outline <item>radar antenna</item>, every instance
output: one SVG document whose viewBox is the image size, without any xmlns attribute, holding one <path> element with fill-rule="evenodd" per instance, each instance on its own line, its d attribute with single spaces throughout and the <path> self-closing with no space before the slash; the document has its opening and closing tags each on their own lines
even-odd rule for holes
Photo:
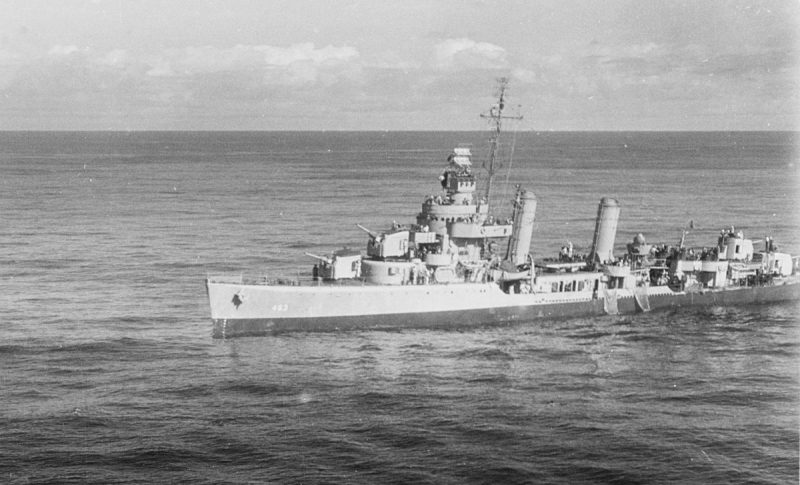
<svg viewBox="0 0 800 485">
<path fill-rule="evenodd" d="M 488 177 L 485 194 L 486 203 L 491 207 L 490 203 L 493 179 L 497 171 L 500 167 L 500 163 L 497 161 L 500 145 L 500 137 L 503 120 L 521 120 L 524 118 L 520 115 L 514 116 L 506 116 L 502 114 L 505 106 L 505 96 L 508 88 L 509 78 L 505 77 L 497 78 L 498 88 L 498 102 L 486 113 L 479 115 L 483 118 L 488 120 L 493 129 L 490 141 L 490 150 L 488 160 L 483 163 L 483 167 L 487 172 Z"/>
</svg>

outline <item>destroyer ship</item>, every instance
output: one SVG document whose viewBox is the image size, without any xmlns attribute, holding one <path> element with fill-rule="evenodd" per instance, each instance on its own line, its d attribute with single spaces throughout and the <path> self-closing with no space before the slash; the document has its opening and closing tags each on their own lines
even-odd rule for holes
<svg viewBox="0 0 800 485">
<path fill-rule="evenodd" d="M 246 279 L 241 276 L 208 276 L 206 283 L 215 338 L 297 331 L 330 331 L 352 329 L 456 328 L 557 318 L 623 314 L 696 305 L 741 305 L 800 299 L 798 258 L 779 251 L 771 238 L 754 242 L 734 227 L 721 231 L 716 243 L 702 250 L 685 246 L 683 236 L 677 245 L 651 244 L 639 233 L 620 254 L 615 254 L 615 238 L 621 207 L 617 199 L 600 199 L 590 253 L 577 257 L 569 244 L 556 256 L 536 261 L 530 251 L 537 201 L 533 192 L 517 187 L 509 217 L 500 220 L 490 213 L 491 192 L 502 122 L 512 117 L 504 114 L 507 81 L 501 80 L 497 102 L 485 116 L 493 126 L 484 191 L 479 191 L 470 147 L 456 147 L 447 158 L 440 176 L 441 194 L 426 197 L 414 223 L 393 225 L 380 233 L 358 225 L 367 235 L 365 251 L 339 250 L 323 256 L 305 253 L 314 264 L 307 281 Z"/>
</svg>

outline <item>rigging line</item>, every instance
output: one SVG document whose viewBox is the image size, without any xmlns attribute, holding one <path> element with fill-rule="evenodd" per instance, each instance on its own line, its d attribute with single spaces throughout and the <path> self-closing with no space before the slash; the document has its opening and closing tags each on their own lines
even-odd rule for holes
<svg viewBox="0 0 800 485">
<path fill-rule="evenodd" d="M 511 169 L 513 165 L 513 159 L 515 148 L 516 139 L 518 131 L 519 125 L 518 121 L 514 123 L 514 129 L 512 137 L 511 148 L 510 150 L 508 167 L 504 184 L 503 197 L 502 195 L 500 206 L 500 213 L 504 209 L 504 205 L 506 201 L 507 197 L 508 190 L 509 180 Z"/>
</svg>

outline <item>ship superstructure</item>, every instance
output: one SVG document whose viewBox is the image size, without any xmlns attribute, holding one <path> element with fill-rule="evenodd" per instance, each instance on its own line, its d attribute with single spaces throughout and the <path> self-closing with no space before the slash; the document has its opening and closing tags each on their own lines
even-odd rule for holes
<svg viewBox="0 0 800 485">
<path fill-rule="evenodd" d="M 537 201 L 534 194 L 517 186 L 508 218 L 500 218 L 491 212 L 490 201 L 502 120 L 510 118 L 503 114 L 507 81 L 500 82 L 499 100 L 486 116 L 494 127 L 487 161 L 485 190 L 481 196 L 469 146 L 458 146 L 448 155 L 439 179 L 442 193 L 426 196 L 414 223 L 393 225 L 381 233 L 357 224 L 368 236 L 365 251 L 340 250 L 324 256 L 305 253 L 315 261 L 309 281 L 247 281 L 240 277 L 209 277 L 206 282 L 216 337 L 262 334 L 280 331 L 461 326 L 583 315 L 612 314 L 697 304 L 741 304 L 800 298 L 796 257 L 778 251 L 773 240 L 766 238 L 763 251 L 754 251 L 755 243 L 733 228 L 722 231 L 715 247 L 701 251 L 685 247 L 683 236 L 677 246 L 647 244 L 644 234 L 638 234 L 622 254 L 615 254 L 615 239 L 621 207 L 617 200 L 605 197 L 600 201 L 590 253 L 586 257 L 574 255 L 570 242 L 557 257 L 535 261 L 530 251 Z"/>
</svg>

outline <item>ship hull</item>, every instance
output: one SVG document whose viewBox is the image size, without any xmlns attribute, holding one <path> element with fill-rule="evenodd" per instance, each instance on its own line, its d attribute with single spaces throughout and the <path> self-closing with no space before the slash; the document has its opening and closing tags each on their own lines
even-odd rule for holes
<svg viewBox="0 0 800 485">
<path fill-rule="evenodd" d="M 643 311 L 673 309 L 686 307 L 751 305 L 800 299 L 800 281 L 792 279 L 775 285 L 690 292 L 674 292 L 664 287 L 650 288 L 646 297 L 624 289 L 596 299 L 591 293 L 507 295 L 491 284 L 444 285 L 395 287 L 368 286 L 360 287 L 306 287 L 251 285 L 207 282 L 215 338 L 265 335 L 288 332 L 364 329 L 461 328 L 567 318 L 599 316 L 610 313 L 631 314 Z"/>
</svg>

